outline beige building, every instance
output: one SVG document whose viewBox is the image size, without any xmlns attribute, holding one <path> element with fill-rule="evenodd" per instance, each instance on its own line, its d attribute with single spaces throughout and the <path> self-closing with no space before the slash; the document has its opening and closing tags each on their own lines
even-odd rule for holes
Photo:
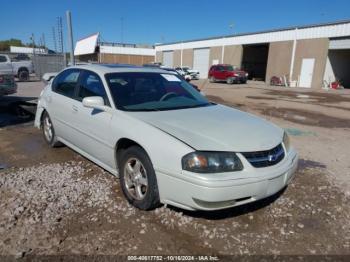
<svg viewBox="0 0 350 262">
<path fill-rule="evenodd" d="M 333 23 L 305 26 L 261 32 L 187 41 L 157 45 L 155 59 L 167 67 L 189 66 L 200 71 L 201 78 L 207 78 L 208 71 L 211 65 L 221 63 L 230 64 L 241 67 L 249 73 L 251 79 L 269 82 L 272 76 L 285 77 L 292 85 L 309 88 L 321 88 L 324 84 L 340 79 L 345 87 L 350 88 L 350 75 L 347 70 L 350 66 L 350 21 L 343 21 Z"/>
<path fill-rule="evenodd" d="M 78 61 L 83 62 L 94 62 L 105 63 L 122 64 L 126 64 L 141 65 L 153 62 L 155 61 L 155 51 L 154 46 L 150 45 L 125 44 L 117 43 L 98 42 L 99 33 L 97 33 L 84 38 L 77 41 L 74 52 L 74 54 Z"/>
</svg>

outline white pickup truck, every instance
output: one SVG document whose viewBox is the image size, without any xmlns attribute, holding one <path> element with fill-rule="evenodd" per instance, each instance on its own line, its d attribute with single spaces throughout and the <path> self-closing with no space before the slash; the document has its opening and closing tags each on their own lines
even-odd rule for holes
<svg viewBox="0 0 350 262">
<path fill-rule="evenodd" d="M 28 81 L 31 73 L 34 73 L 34 70 L 32 61 L 11 61 L 10 57 L 8 55 L 4 54 L 0 54 L 0 72 L 3 73 L 7 74 L 11 73 L 21 81 Z"/>
</svg>

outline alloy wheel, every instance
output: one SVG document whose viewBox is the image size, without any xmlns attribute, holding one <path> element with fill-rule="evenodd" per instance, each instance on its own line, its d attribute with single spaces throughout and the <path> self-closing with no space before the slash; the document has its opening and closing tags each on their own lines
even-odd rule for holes
<svg viewBox="0 0 350 262">
<path fill-rule="evenodd" d="M 144 167 L 142 163 L 139 159 L 135 158 L 129 158 L 126 162 L 124 168 L 124 183 L 126 188 L 128 192 L 134 199 L 139 200 L 143 200 L 145 197 L 147 193 L 148 187 L 148 181 L 146 169 Z"/>
</svg>

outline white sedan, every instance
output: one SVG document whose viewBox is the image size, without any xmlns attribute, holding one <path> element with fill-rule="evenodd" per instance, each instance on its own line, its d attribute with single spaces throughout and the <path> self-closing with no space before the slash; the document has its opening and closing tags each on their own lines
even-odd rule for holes
<svg viewBox="0 0 350 262">
<path fill-rule="evenodd" d="M 120 177 L 121 187 L 127 200 L 136 207 L 145 210 L 153 209 L 163 203 L 190 210 L 218 210 L 251 202 L 273 195 L 285 187 L 291 180 L 297 167 L 298 157 L 296 152 L 289 142 L 288 137 L 281 128 L 250 114 L 228 107 L 210 102 L 185 81 L 170 72 L 159 69 L 96 64 L 71 67 L 60 72 L 45 88 L 40 96 L 36 113 L 35 126 L 42 129 L 44 137 L 48 144 L 53 147 L 63 143 L 116 176 Z"/>
</svg>

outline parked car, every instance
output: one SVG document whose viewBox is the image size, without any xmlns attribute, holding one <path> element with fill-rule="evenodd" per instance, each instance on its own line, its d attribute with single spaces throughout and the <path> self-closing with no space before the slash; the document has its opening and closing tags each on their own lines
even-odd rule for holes
<svg viewBox="0 0 350 262">
<path fill-rule="evenodd" d="M 184 76 L 179 73 L 176 69 L 164 67 L 161 67 L 161 69 L 171 72 L 173 72 L 173 73 L 178 75 L 178 76 L 186 81 L 193 87 L 198 91 L 200 92 L 200 90 L 198 86 L 193 84 L 194 83 L 190 83 L 191 79 L 191 77 L 187 75 Z"/>
<path fill-rule="evenodd" d="M 95 64 L 68 68 L 59 73 L 44 89 L 39 97 L 35 121 L 35 126 L 42 129 L 44 138 L 49 146 L 54 147 L 63 143 L 120 178 L 120 185 L 127 200 L 136 207 L 145 210 L 153 209 L 163 203 L 191 210 L 217 210 L 249 203 L 272 195 L 284 188 L 292 179 L 297 167 L 298 157 L 296 151 L 290 144 L 287 134 L 280 128 L 260 118 L 236 109 L 210 102 L 186 82 L 175 74 L 161 69 L 133 67 L 121 67 Z"/>
<path fill-rule="evenodd" d="M 244 72 L 246 71 L 241 70 L 237 67 L 231 65 L 225 64 L 220 64 L 216 65 L 212 65 L 210 69 L 208 75 L 210 82 L 222 81 L 226 81 L 228 84 L 239 83 L 246 83 L 247 81 L 248 73 Z"/>
<path fill-rule="evenodd" d="M 143 64 L 143 67 L 148 67 L 157 68 L 161 67 L 162 64 L 160 63 L 154 62 L 156 63 L 149 63 Z"/>
<path fill-rule="evenodd" d="M 9 56 L 4 54 L 0 54 L 0 72 L 6 73 L 10 73 L 12 74 L 20 80 L 18 81 L 28 81 L 30 76 L 30 74 L 34 72 L 33 65 L 32 61 L 11 61 L 10 57 Z"/>
<path fill-rule="evenodd" d="M 179 72 L 181 75 L 186 76 L 190 76 L 192 80 L 193 79 L 199 79 L 200 73 L 198 70 L 191 69 L 190 67 L 186 66 L 182 67 L 176 67 L 175 70 Z"/>
<path fill-rule="evenodd" d="M 13 74 L 3 73 L 0 72 L 0 96 L 6 95 L 13 94 L 17 92 L 17 85 L 14 79 L 14 78 Z"/>
</svg>

